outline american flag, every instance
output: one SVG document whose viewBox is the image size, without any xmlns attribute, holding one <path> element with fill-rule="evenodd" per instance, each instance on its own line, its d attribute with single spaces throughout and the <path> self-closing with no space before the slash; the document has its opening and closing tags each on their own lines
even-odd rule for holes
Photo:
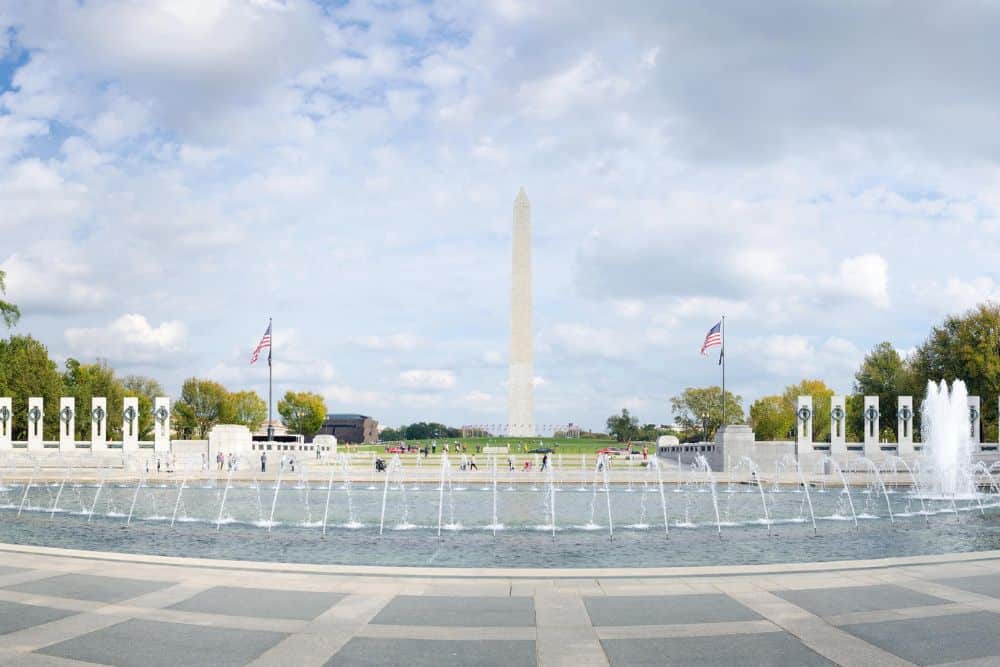
<svg viewBox="0 0 1000 667">
<path fill-rule="evenodd" d="M 271 332 L 272 325 L 270 323 L 262 338 L 252 353 L 250 360 L 250 365 L 252 365 L 258 361 L 261 351 L 265 348 L 269 349 L 268 363 L 270 364 Z"/>
<path fill-rule="evenodd" d="M 721 320 L 709 330 L 701 348 L 701 355 L 705 356 L 708 349 L 722 345 Z"/>
</svg>

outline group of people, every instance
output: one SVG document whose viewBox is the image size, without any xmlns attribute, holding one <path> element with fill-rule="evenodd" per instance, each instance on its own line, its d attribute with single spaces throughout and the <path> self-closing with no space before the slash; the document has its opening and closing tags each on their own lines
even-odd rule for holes
<svg viewBox="0 0 1000 667">
<path fill-rule="evenodd" d="M 165 466 L 166 472 L 170 473 L 174 472 L 175 464 L 175 459 L 173 453 L 169 453 L 164 457 L 157 456 L 155 459 L 155 471 L 158 473 L 162 472 Z M 147 457 L 145 464 L 145 472 L 148 474 L 151 468 L 149 459 Z"/>
<path fill-rule="evenodd" d="M 225 467 L 225 471 L 233 471 L 239 469 L 239 458 L 231 452 L 227 454 L 223 454 L 220 450 L 216 456 L 217 471 L 222 472 Z"/>
<path fill-rule="evenodd" d="M 280 457 L 279 464 L 279 468 L 282 473 L 289 466 L 291 473 L 295 471 L 296 462 L 294 456 L 284 454 Z M 267 471 L 267 464 L 268 458 L 266 452 L 261 452 L 260 460 L 261 468 L 261 472 L 264 473 Z"/>
</svg>

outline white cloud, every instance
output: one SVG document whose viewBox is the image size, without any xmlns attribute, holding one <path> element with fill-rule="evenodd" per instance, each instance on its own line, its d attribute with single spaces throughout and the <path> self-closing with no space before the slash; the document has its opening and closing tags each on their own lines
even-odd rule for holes
<svg viewBox="0 0 1000 667">
<path fill-rule="evenodd" d="M 383 336 L 370 335 L 351 339 L 352 343 L 372 350 L 385 351 L 411 351 L 416 349 L 422 345 L 422 341 L 420 337 L 407 331 Z"/>
<path fill-rule="evenodd" d="M 989 275 L 965 280 L 955 277 L 948 278 L 943 284 L 936 281 L 917 285 L 917 298 L 942 315 L 962 314 L 979 304 L 989 301 L 1000 301 L 1000 286 Z"/>
<path fill-rule="evenodd" d="M 0 264 L 0 269 L 6 273 L 7 296 L 26 313 L 64 314 L 91 311 L 103 306 L 109 299 L 109 290 L 96 279 L 93 269 L 77 251 L 67 244 L 60 243 L 35 244 L 23 252 L 11 255 Z"/>
<path fill-rule="evenodd" d="M 167 321 L 155 326 L 151 325 L 142 314 L 125 314 L 103 327 L 87 328 L 69 328 L 64 332 L 65 341 L 73 353 L 87 358 L 101 357 L 128 364 L 143 363 L 156 365 L 165 361 L 164 357 L 181 350 L 186 338 L 186 329 L 183 323 L 176 321 Z"/>
<path fill-rule="evenodd" d="M 872 253 L 846 259 L 841 262 L 837 274 L 824 276 L 820 281 L 821 288 L 828 294 L 836 298 L 861 301 L 877 308 L 884 309 L 889 307 L 888 264 L 882 256 Z"/>
<path fill-rule="evenodd" d="M 595 106 L 605 101 L 622 96 L 633 89 L 634 85 L 628 78 L 613 72 L 602 62 L 592 54 L 587 54 L 563 71 L 536 80 L 523 83 L 518 92 L 520 102 L 529 114 L 547 120 L 551 120 L 584 107 Z"/>
<path fill-rule="evenodd" d="M 399 380 L 403 386 L 411 389 L 424 390 L 443 390 L 450 389 L 456 386 L 457 379 L 453 372 L 448 370 L 436 369 L 414 369 L 399 373 Z"/>
<path fill-rule="evenodd" d="M 619 397 L 642 401 L 642 419 L 666 419 L 665 396 L 716 380 L 714 361 L 696 355 L 706 329 L 725 312 L 731 344 L 729 375 L 748 399 L 813 374 L 844 390 L 863 351 L 884 339 L 912 347 L 941 316 L 997 294 L 997 279 L 982 269 L 1000 262 L 1000 142 L 990 128 L 1000 96 L 993 84 L 1000 50 L 984 26 L 1000 22 L 1000 10 L 980 3 L 940 33 L 941 8 L 899 18 L 896 4 L 842 4 L 829 11 L 776 12 L 753 31 L 733 31 L 731 18 L 679 3 L 347 3 L 281 0 L 128 3 L 90 0 L 84 3 L 13 3 L 0 22 L 10 26 L 12 83 L 0 90 L 0 229 L 10 298 L 25 312 L 17 331 L 33 333 L 57 351 L 66 329 L 89 329 L 130 312 L 186 323 L 198 335 L 155 372 L 169 390 L 191 375 L 210 375 L 232 387 L 266 391 L 267 368 L 246 365 L 267 314 L 275 314 L 275 390 L 318 390 L 342 410 L 363 409 L 390 423 L 432 418 L 458 424 L 504 409 L 508 334 L 511 202 L 522 182 L 533 200 L 536 371 L 548 381 L 538 397 L 536 421 L 600 427 Z M 928 65 L 913 46 L 934 42 L 947 56 Z M 869 54 L 887 51 L 897 55 L 873 68 Z M 786 66 L 805 61 L 832 64 L 816 70 Z M 877 34 L 857 27 L 890 26 Z"/>
</svg>

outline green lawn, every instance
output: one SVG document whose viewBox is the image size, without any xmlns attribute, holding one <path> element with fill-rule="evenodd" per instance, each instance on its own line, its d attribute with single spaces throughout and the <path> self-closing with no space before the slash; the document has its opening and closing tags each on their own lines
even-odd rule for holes
<svg viewBox="0 0 1000 667">
<path fill-rule="evenodd" d="M 512 453 L 520 453 L 523 444 L 525 451 L 541 447 L 548 447 L 561 454 L 590 454 L 606 447 L 624 446 L 613 439 L 582 439 L 560 438 L 514 438 L 490 437 L 488 438 L 471 438 L 437 439 L 437 452 L 441 453 L 443 444 L 448 443 L 454 453 L 454 443 L 459 442 L 467 446 L 469 452 L 473 452 L 477 445 L 481 447 L 508 445 Z M 352 446 L 351 451 L 384 451 L 386 444 Z M 405 444 L 422 448 L 431 444 L 432 440 L 408 440 Z M 632 442 L 633 449 L 641 449 L 644 444 L 653 449 L 653 443 L 638 443 Z"/>
</svg>

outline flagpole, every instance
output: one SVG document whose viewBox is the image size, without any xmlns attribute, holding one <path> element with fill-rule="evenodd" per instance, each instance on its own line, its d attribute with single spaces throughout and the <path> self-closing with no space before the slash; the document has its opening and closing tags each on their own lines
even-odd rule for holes
<svg viewBox="0 0 1000 667">
<path fill-rule="evenodd" d="M 271 334 L 271 340 L 268 348 L 269 352 L 268 362 L 269 372 L 268 401 L 268 421 L 267 436 L 269 442 L 273 441 L 273 437 L 274 431 L 272 417 L 272 405 L 273 401 L 272 394 L 272 362 L 273 340 L 272 318 L 269 317 L 269 325 L 268 330 Z"/>
<path fill-rule="evenodd" d="M 726 341 L 725 330 L 725 315 L 723 315 L 721 321 L 721 333 L 722 343 L 720 355 L 721 355 L 722 373 L 722 427 L 726 427 L 726 404 L 725 361 L 725 345 Z"/>
</svg>

